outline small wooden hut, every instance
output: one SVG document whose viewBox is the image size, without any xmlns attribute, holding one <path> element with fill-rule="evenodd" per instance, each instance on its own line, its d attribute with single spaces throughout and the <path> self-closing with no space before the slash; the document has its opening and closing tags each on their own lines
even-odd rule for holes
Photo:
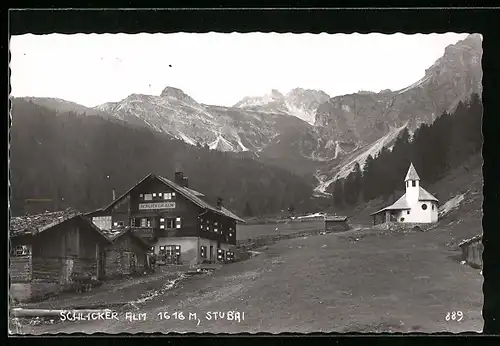
<svg viewBox="0 0 500 346">
<path fill-rule="evenodd" d="M 482 260 L 483 247 L 482 240 L 482 233 L 471 238 L 464 240 L 458 244 L 462 251 L 462 259 L 468 263 L 472 267 L 477 269 L 482 268 L 483 263 Z"/>
<path fill-rule="evenodd" d="M 338 232 L 345 231 L 349 229 L 349 226 L 347 220 L 348 220 L 347 216 L 327 215 L 324 220 L 325 220 L 325 232 Z"/>
</svg>

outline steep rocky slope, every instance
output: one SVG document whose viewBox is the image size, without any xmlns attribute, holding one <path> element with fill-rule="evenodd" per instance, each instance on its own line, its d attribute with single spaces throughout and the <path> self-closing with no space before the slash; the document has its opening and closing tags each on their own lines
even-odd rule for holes
<svg viewBox="0 0 500 346">
<path fill-rule="evenodd" d="M 321 90 L 315 90 L 296 88 L 285 95 L 273 88 L 270 93 L 259 97 L 246 97 L 234 105 L 233 107 L 244 109 L 253 110 L 265 113 L 277 113 L 293 115 L 311 124 L 315 122 L 316 111 L 319 105 L 329 100 L 330 96 Z"/>
<path fill-rule="evenodd" d="M 97 107 L 100 111 L 108 113 L 118 118 L 128 122 L 152 128 L 157 131 L 166 133 L 193 145 L 200 145 L 223 151 L 240 152 L 250 151 L 259 152 L 273 142 L 275 138 L 292 129 L 307 132 L 312 127 L 302 120 L 280 112 L 268 113 L 258 112 L 253 110 L 200 104 L 180 90 L 172 87 L 166 87 L 160 96 L 132 94 L 120 102 L 103 104 Z"/>
<path fill-rule="evenodd" d="M 261 97 L 246 97 L 232 107 L 201 104 L 178 88 L 166 87 L 160 95 L 133 94 L 118 102 L 111 102 L 95 107 L 93 112 L 103 116 L 110 116 L 130 124 L 153 129 L 184 141 L 192 145 L 206 146 L 215 150 L 240 153 L 268 163 L 280 166 L 304 175 L 315 176 L 318 181 L 317 193 L 322 194 L 335 179 L 345 177 L 357 161 L 362 165 L 368 155 L 377 155 L 383 146 L 391 146 L 400 130 L 406 126 L 412 131 L 423 123 L 430 123 L 443 112 L 454 108 L 457 103 L 475 92 L 480 94 L 482 74 L 481 63 L 482 48 L 480 35 L 470 35 L 465 39 L 447 47 L 442 57 L 426 70 L 421 79 L 406 88 L 397 91 L 385 90 L 378 93 L 363 91 L 354 94 L 330 97 L 322 91 L 296 88 L 284 95 L 276 89 Z M 68 107 L 92 114 L 88 108 L 61 100 L 33 99 L 31 101 L 53 108 L 67 110 Z"/>
<path fill-rule="evenodd" d="M 423 123 L 431 123 L 439 115 L 454 108 L 460 100 L 464 100 L 473 93 L 481 94 L 482 71 L 481 66 L 482 47 L 480 35 L 470 35 L 465 39 L 447 47 L 443 56 L 427 69 L 423 77 L 408 87 L 397 91 L 385 90 L 379 93 L 359 93 L 334 97 L 318 107 L 314 126 L 320 138 L 329 140 L 323 147 L 318 149 L 317 155 L 327 158 L 331 158 L 332 147 L 336 147 L 336 151 L 345 153 L 340 160 L 333 160 L 328 167 L 321 169 L 317 174 L 320 178 L 322 188 L 332 182 L 341 170 L 350 170 L 356 161 L 362 163 L 366 156 L 363 152 L 358 154 L 359 159 L 352 160 L 353 149 L 359 152 L 360 147 L 375 153 L 372 145 L 383 137 L 391 137 L 395 130 L 407 125 L 411 132 Z M 385 141 L 390 145 L 391 140 Z"/>
</svg>

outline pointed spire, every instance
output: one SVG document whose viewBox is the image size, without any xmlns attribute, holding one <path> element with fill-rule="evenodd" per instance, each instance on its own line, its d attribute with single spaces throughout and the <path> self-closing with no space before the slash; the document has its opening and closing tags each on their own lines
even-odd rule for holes
<svg viewBox="0 0 500 346">
<path fill-rule="evenodd" d="M 417 173 L 415 167 L 414 169 L 413 163 L 411 163 L 405 179 L 405 181 L 412 180 L 420 180 L 420 179 Z"/>
</svg>

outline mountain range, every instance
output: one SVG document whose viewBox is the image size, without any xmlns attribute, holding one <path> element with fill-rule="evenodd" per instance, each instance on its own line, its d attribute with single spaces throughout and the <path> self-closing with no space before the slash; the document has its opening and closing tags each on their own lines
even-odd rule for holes
<svg viewBox="0 0 500 346">
<path fill-rule="evenodd" d="M 91 108 L 59 99 L 29 98 L 31 102 L 61 111 L 70 111 L 116 119 L 134 126 L 144 127 L 181 140 L 192 145 L 204 146 L 214 150 L 239 153 L 263 162 L 276 165 L 302 175 L 317 177 L 315 193 L 324 196 L 328 187 L 335 180 L 347 176 L 357 161 L 362 167 L 368 155 L 375 155 L 384 147 L 390 147 L 402 129 L 407 128 L 412 132 L 423 123 L 431 123 L 442 113 L 452 110 L 460 100 L 464 100 L 473 93 L 481 94 L 482 71 L 481 66 L 482 47 L 480 35 L 473 34 L 453 45 L 447 46 L 442 57 L 426 70 L 422 78 L 402 90 L 383 90 L 379 92 L 361 91 L 357 93 L 332 97 L 323 91 L 296 88 L 285 94 L 275 89 L 260 97 L 246 97 L 231 107 L 226 107 L 199 103 L 181 90 L 170 86 L 165 88 L 160 95 L 132 94 L 118 102 L 110 102 Z"/>
</svg>

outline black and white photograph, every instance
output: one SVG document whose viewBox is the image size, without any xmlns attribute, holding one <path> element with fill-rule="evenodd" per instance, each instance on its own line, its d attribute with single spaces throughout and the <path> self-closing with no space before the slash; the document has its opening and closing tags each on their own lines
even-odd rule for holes
<svg viewBox="0 0 500 346">
<path fill-rule="evenodd" d="M 483 328 L 483 234 L 482 35 L 472 31 L 422 34 L 344 33 L 214 33 L 28 34 L 10 36 L 10 116 L 9 331 L 10 335 L 69 333 L 315 333 L 396 333 L 481 332 Z"/>
</svg>

